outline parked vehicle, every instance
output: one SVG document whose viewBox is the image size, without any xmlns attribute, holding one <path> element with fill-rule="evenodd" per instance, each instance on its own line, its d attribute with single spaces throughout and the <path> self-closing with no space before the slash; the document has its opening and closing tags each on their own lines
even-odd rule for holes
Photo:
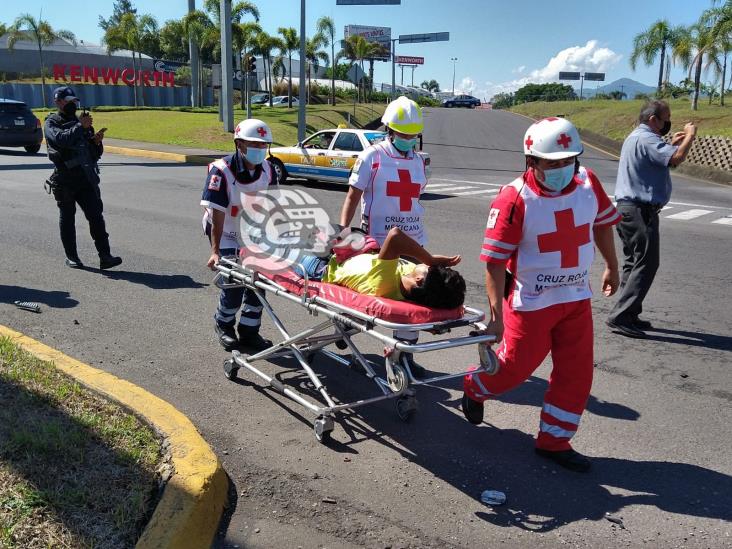
<svg viewBox="0 0 732 549">
<path fill-rule="evenodd" d="M 447 108 L 462 107 L 473 108 L 481 106 L 481 101 L 473 96 L 467 95 L 457 95 L 457 96 L 445 99 L 443 102 L 442 106 Z"/>
<path fill-rule="evenodd" d="M 285 106 L 285 107 L 289 105 L 288 100 L 288 96 L 277 96 L 272 99 L 272 107 L 280 107 Z M 292 105 L 299 105 L 298 97 L 292 97 Z"/>
<path fill-rule="evenodd" d="M 261 105 L 267 103 L 268 103 L 270 95 L 266 93 L 261 93 L 263 94 L 257 94 L 252 96 L 251 100 L 251 104 L 254 105 Z"/>
<path fill-rule="evenodd" d="M 276 171 L 279 183 L 283 184 L 289 175 L 299 178 L 347 184 L 352 169 L 360 152 L 371 145 L 385 139 L 386 133 L 382 131 L 337 128 L 323 130 L 314 134 L 301 143 L 291 147 L 271 147 L 269 160 Z M 419 150 L 418 154 L 424 157 L 427 175 L 430 176 L 430 155 Z"/>
<path fill-rule="evenodd" d="M 0 147 L 23 147 L 29 154 L 36 154 L 40 149 L 43 138 L 42 126 L 40 120 L 34 115 L 29 107 L 24 102 L 0 98 Z"/>
</svg>

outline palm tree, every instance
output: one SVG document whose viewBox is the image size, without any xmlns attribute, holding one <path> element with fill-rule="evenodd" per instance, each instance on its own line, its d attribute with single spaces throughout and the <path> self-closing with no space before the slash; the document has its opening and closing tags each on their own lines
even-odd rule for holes
<svg viewBox="0 0 732 549">
<path fill-rule="evenodd" d="M 197 53 L 198 63 L 198 73 L 199 77 L 197 82 L 191 82 L 191 86 L 195 88 L 198 99 L 197 104 L 201 105 L 202 87 L 202 61 L 201 50 L 208 41 L 207 38 L 212 32 L 212 24 L 208 16 L 203 12 L 199 10 L 195 10 L 186 14 L 182 21 L 184 35 L 192 42 L 193 48 Z"/>
<path fill-rule="evenodd" d="M 713 8 L 705 11 L 702 15 L 700 21 L 706 26 L 712 26 L 713 40 L 717 43 L 717 47 L 722 53 L 723 60 L 721 64 L 720 95 L 720 105 L 724 106 L 724 100 L 726 73 L 728 55 L 732 49 L 732 0 L 726 0 L 722 6 Z"/>
<path fill-rule="evenodd" d="M 265 79 L 269 94 L 269 106 L 272 107 L 272 94 L 273 90 L 272 83 L 272 51 L 276 49 L 281 49 L 284 47 L 281 41 L 276 37 L 270 35 L 263 31 L 258 34 L 255 39 L 255 51 L 261 55 L 263 59 L 265 75 Z"/>
<path fill-rule="evenodd" d="M 704 26 L 701 22 L 682 29 L 674 50 L 674 57 L 679 60 L 684 68 L 689 70 L 689 78 L 693 80 L 692 110 L 697 110 L 701 84 L 702 69 L 706 58 L 706 67 L 715 66 L 721 73 L 721 67 L 717 58 L 718 50 L 711 27 Z"/>
<path fill-rule="evenodd" d="M 0 36 L 6 35 L 7 29 L 5 25 L 6 24 L 0 23 Z"/>
<path fill-rule="evenodd" d="M 71 31 L 65 30 L 54 30 L 47 21 L 40 19 L 36 20 L 31 14 L 21 14 L 14 22 L 8 30 L 7 48 L 12 51 L 16 43 L 22 40 L 31 40 L 37 43 L 39 55 L 39 62 L 42 84 L 42 99 L 44 106 L 46 105 L 45 86 L 45 69 L 43 59 L 43 47 L 51 44 L 57 39 L 62 38 L 70 41 L 76 46 L 76 40 L 75 36 Z"/>
<path fill-rule="evenodd" d="M 244 81 L 248 76 L 247 68 L 243 66 L 250 52 L 256 50 L 256 36 L 263 31 L 258 23 L 250 22 L 244 23 L 234 23 L 232 30 L 232 40 L 235 51 L 239 52 L 243 71 L 243 77 L 240 82 L 241 100 L 241 108 L 244 109 L 245 105 Z"/>
<path fill-rule="evenodd" d="M 344 58 L 348 59 L 352 65 L 358 62 L 362 71 L 365 75 L 364 66 L 364 60 L 375 55 L 376 50 L 379 46 L 376 44 L 368 42 L 363 36 L 353 35 L 347 38 L 344 42 L 344 47 L 337 56 L 337 59 Z M 363 94 L 365 100 L 365 86 L 362 78 L 356 95 L 360 93 L 363 85 Z"/>
<path fill-rule="evenodd" d="M 282 37 L 280 52 L 280 57 L 287 56 L 289 64 L 288 67 L 288 107 L 292 108 L 292 54 L 299 50 L 300 43 L 300 39 L 296 30 L 291 27 L 279 27 L 278 32 Z M 301 58 L 300 63 L 306 62 Z M 300 86 L 304 85 L 301 81 Z"/>
<path fill-rule="evenodd" d="M 140 103 L 144 106 L 144 96 L 138 86 L 138 68 L 142 69 L 142 51 L 143 45 L 150 36 L 158 34 L 157 21 L 150 15 L 138 16 L 134 13 L 129 12 L 122 15 L 118 24 L 107 27 L 103 39 L 109 53 L 124 49 L 132 51 L 133 71 L 135 76 L 133 80 L 134 92 L 134 105 L 138 107 L 138 94 Z M 135 64 L 135 57 L 137 53 L 140 61 L 137 67 Z"/>
<path fill-rule="evenodd" d="M 434 79 L 429 80 L 431 81 L 424 80 L 420 85 L 420 87 L 427 90 L 431 92 L 439 92 L 440 88 L 439 83 Z"/>
<path fill-rule="evenodd" d="M 320 49 L 323 46 L 327 44 L 327 40 L 324 36 L 317 34 L 313 37 L 306 40 L 305 50 L 305 54 L 308 84 L 307 92 L 308 92 L 307 102 L 310 103 L 311 75 L 311 70 L 317 71 L 322 61 L 327 67 L 329 60 L 328 54 Z"/>
<path fill-rule="evenodd" d="M 642 58 L 645 64 L 648 66 L 652 65 L 656 55 L 660 54 L 658 85 L 657 91 L 660 95 L 664 82 L 663 75 L 666 55 L 669 48 L 673 48 L 677 40 L 679 27 L 672 28 L 666 20 L 658 20 L 644 32 L 640 33 L 634 38 L 633 49 L 630 59 L 630 67 L 635 70 L 638 60 Z"/>
<path fill-rule="evenodd" d="M 331 94 L 330 103 L 335 106 L 335 33 L 336 33 L 334 20 L 330 17 L 324 16 L 319 18 L 316 24 L 317 35 L 320 35 L 324 41 L 323 46 L 325 47 L 330 46 L 331 50 L 330 61 L 333 65 L 333 69 L 331 76 Z"/>
</svg>

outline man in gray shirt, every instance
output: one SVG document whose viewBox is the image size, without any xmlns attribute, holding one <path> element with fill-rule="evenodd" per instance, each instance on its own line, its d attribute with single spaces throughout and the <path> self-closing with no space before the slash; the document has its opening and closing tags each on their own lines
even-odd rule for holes
<svg viewBox="0 0 732 549">
<path fill-rule="evenodd" d="M 607 324 L 613 331 L 626 336 L 640 338 L 646 337 L 644 330 L 652 329 L 651 323 L 639 318 L 643 301 L 651 286 L 658 268 L 660 259 L 659 212 L 670 199 L 672 184 L 668 166 L 678 166 L 686 157 L 696 134 L 696 126 L 692 123 L 687 123 L 682 131 L 674 133 L 670 145 L 661 138 L 671 129 L 671 111 L 666 101 L 654 100 L 644 105 L 639 116 L 639 125 L 626 139 L 622 147 L 615 191 L 618 211 L 621 215 L 621 222 L 616 226 L 623 245 L 624 261 L 618 301 L 610 313 Z"/>
</svg>

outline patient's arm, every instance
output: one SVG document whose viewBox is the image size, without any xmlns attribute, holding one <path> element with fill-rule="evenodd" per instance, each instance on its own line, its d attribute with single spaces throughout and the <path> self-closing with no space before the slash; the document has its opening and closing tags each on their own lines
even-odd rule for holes
<svg viewBox="0 0 732 549">
<path fill-rule="evenodd" d="M 378 254 L 379 259 L 397 259 L 401 256 L 409 256 L 415 258 L 419 263 L 423 263 L 427 265 L 438 265 L 453 266 L 460 262 L 460 255 L 450 256 L 432 255 L 412 238 L 397 227 L 393 227 L 388 234 Z"/>
</svg>

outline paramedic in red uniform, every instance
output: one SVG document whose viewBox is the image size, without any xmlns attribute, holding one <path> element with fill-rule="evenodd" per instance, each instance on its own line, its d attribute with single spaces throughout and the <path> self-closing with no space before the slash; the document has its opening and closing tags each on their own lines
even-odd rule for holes
<svg viewBox="0 0 732 549">
<path fill-rule="evenodd" d="M 584 472 L 590 469 L 590 459 L 571 448 L 570 441 L 577 430 L 590 393 L 593 371 L 593 327 L 589 273 L 597 246 L 605 262 L 601 285 L 605 296 L 613 295 L 620 283 L 612 226 L 619 222 L 619 215 L 593 172 L 579 165 L 578 158 L 583 148 L 578 132 L 570 121 L 555 117 L 542 120 L 529 127 L 524 138 L 526 170 L 522 176 L 503 188 L 491 206 L 480 259 L 486 263 L 486 285 L 491 318 L 486 332 L 497 335 L 500 369 L 496 375 L 470 374 L 464 378 L 463 412 L 471 423 L 480 424 L 483 419 L 484 400 L 516 387 L 527 379 L 551 352 L 553 366 L 541 413 L 535 452 L 570 470 Z"/>
</svg>

